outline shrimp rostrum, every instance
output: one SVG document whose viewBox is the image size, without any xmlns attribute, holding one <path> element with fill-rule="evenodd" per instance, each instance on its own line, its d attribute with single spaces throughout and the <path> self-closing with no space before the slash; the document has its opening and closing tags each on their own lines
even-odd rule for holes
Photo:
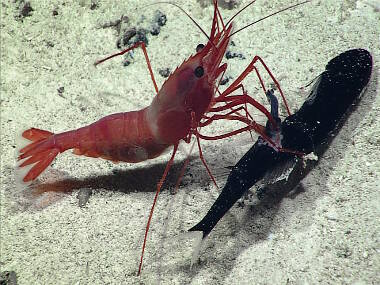
<svg viewBox="0 0 380 285">
<path fill-rule="evenodd" d="M 244 88 L 242 81 L 251 71 L 255 70 L 265 91 L 264 85 L 254 64 L 258 61 L 262 64 L 282 94 L 279 84 L 260 57 L 256 56 L 238 78 L 226 89 L 222 93 L 218 89 L 220 80 L 227 68 L 227 63 L 221 63 L 233 33 L 232 18 L 254 2 L 254 0 L 238 12 L 225 24 L 220 14 L 217 1 L 214 0 L 214 14 L 210 33 L 208 36 L 190 16 L 190 18 L 207 37 L 207 44 L 198 46 L 197 52 L 185 61 L 172 73 L 159 90 L 155 80 L 144 43 L 140 42 L 121 52 L 112 55 L 95 63 L 95 65 L 139 47 L 143 50 L 156 93 L 150 105 L 140 110 L 114 114 L 105 117 L 96 122 L 81 128 L 57 134 L 34 128 L 23 131 L 22 136 L 32 142 L 19 151 L 18 159 L 20 163 L 18 167 L 28 167 L 26 175 L 22 178 L 24 182 L 30 182 L 34 180 L 42 173 L 58 154 L 73 148 L 74 154 L 106 159 L 115 162 L 126 162 L 135 163 L 158 157 L 169 147 L 173 147 L 173 151 L 162 176 L 158 184 L 146 228 L 139 269 L 140 274 L 147 235 L 155 204 L 165 178 L 172 164 L 180 142 L 185 140 L 188 144 L 195 135 L 201 159 L 212 179 L 212 176 L 202 155 L 199 139 L 214 140 L 225 138 L 246 131 L 254 130 L 277 149 L 281 151 L 281 145 L 267 137 L 264 132 L 265 128 L 253 121 L 247 110 L 246 105 L 253 106 L 263 113 L 275 126 L 276 123 L 268 110 L 249 95 Z M 204 136 L 198 132 L 201 128 L 210 124 L 214 121 L 223 119 L 241 121 L 244 127 L 227 133 L 215 136 Z M 232 95 L 237 90 L 241 91 L 239 95 Z M 170 3 L 181 9 L 177 4 Z M 293 8 L 299 4 L 287 8 Z"/>
</svg>

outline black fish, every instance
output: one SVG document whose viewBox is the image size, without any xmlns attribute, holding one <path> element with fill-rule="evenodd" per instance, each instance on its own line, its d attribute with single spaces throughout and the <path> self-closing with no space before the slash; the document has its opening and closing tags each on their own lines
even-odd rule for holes
<svg viewBox="0 0 380 285">
<path fill-rule="evenodd" d="M 277 114 L 277 100 L 272 92 L 266 93 L 271 104 L 272 116 L 280 122 L 280 130 L 282 137 L 281 143 L 283 148 L 308 154 L 313 152 L 319 156 L 326 150 L 334 134 L 341 128 L 345 115 L 353 104 L 359 99 L 370 78 L 372 70 L 372 58 L 369 52 L 363 49 L 353 49 L 340 54 L 328 63 L 325 70 L 318 78 L 314 85 L 310 94 L 300 109 L 294 114 L 289 116 L 281 123 Z M 315 164 L 306 162 L 295 154 L 276 151 L 260 137 L 257 141 L 232 169 L 221 193 L 204 218 L 188 231 L 201 231 L 204 238 L 208 235 L 218 222 L 233 205 L 239 199 L 258 181 L 276 175 L 277 170 L 286 168 L 290 174 L 286 180 L 294 186 L 300 182 Z M 267 135 L 273 137 L 275 130 L 267 122 Z M 259 193 L 263 197 L 269 193 Z"/>
</svg>

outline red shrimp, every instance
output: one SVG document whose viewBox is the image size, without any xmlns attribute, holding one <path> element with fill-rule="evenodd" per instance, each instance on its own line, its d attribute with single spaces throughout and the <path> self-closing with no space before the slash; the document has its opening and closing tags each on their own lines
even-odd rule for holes
<svg viewBox="0 0 380 285">
<path fill-rule="evenodd" d="M 247 94 L 241 82 L 254 69 L 258 76 L 264 91 L 266 91 L 260 76 L 254 64 L 259 60 L 271 77 L 283 96 L 280 86 L 260 57 L 256 56 L 238 78 L 222 94 L 218 89 L 219 83 L 227 67 L 227 63 L 221 64 L 232 34 L 233 26 L 231 20 L 224 24 L 218 8 L 218 2 L 214 0 L 214 14 L 209 37 L 199 26 L 182 8 L 172 3 L 184 12 L 208 38 L 207 44 L 198 47 L 196 53 L 183 62 L 169 77 L 159 91 L 156 83 L 144 43 L 140 42 L 123 51 L 96 62 L 95 65 L 139 47 L 142 48 L 155 89 L 156 95 L 149 106 L 140 110 L 114 114 L 105 117 L 96 122 L 81 128 L 57 134 L 43 130 L 32 128 L 23 132 L 21 136 L 33 142 L 19 150 L 18 158 L 21 162 L 17 167 L 31 167 L 23 178 L 24 183 L 35 180 L 50 164 L 58 154 L 67 150 L 73 149 L 74 154 L 106 159 L 115 162 L 126 162 L 135 163 L 158 157 L 169 147 L 173 147 L 173 151 L 158 185 L 147 223 L 138 272 L 139 275 L 142 268 L 143 256 L 150 224 L 157 198 L 167 174 L 173 162 L 179 144 L 182 140 L 189 143 L 194 134 L 196 138 L 200 157 L 211 178 L 215 182 L 202 155 L 199 139 L 212 140 L 225 138 L 246 131 L 253 130 L 257 132 L 276 148 L 281 149 L 279 144 L 270 140 L 264 133 L 264 127 L 253 121 L 246 108 L 247 103 L 252 105 L 263 113 L 274 126 L 276 124 L 269 111 Z M 225 134 L 214 136 L 204 136 L 199 133 L 200 128 L 220 119 L 235 120 L 245 123 L 245 127 Z M 229 95 L 238 89 L 242 89 L 243 95 Z M 254 2 L 252 1 L 233 16 L 234 17 Z M 240 115 L 240 110 L 246 110 L 246 116 Z M 219 113 L 226 110 L 231 110 L 226 114 Z M 290 9 L 298 4 L 282 10 Z M 213 115 L 207 117 L 208 112 Z M 223 104 L 216 106 L 219 102 Z"/>
</svg>

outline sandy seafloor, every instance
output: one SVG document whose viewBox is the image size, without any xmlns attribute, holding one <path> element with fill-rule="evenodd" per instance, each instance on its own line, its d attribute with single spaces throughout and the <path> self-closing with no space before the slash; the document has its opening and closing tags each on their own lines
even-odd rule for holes
<svg viewBox="0 0 380 285">
<path fill-rule="evenodd" d="M 31 126 L 57 132 L 81 127 L 111 113 L 140 109 L 148 105 L 154 96 L 153 87 L 141 51 L 134 52 L 134 62 L 125 68 L 120 57 L 95 68 L 94 61 L 116 51 L 116 29 L 98 27 L 125 15 L 136 21 L 143 15 L 149 20 L 157 8 L 167 15 L 167 22 L 157 37 L 149 36 L 148 51 L 159 87 L 165 79 L 158 74 L 158 68 L 168 67 L 173 70 L 194 51 L 198 43 L 205 42 L 205 38 L 186 16 L 173 6 L 161 5 L 135 11 L 135 7 L 154 1 L 99 1 L 96 9 L 90 9 L 90 1 L 36 1 L 30 1 L 34 11 L 22 21 L 16 20 L 17 10 L 15 1 L 1 1 L 1 271 L 15 271 L 19 284 L 287 284 L 380 284 L 379 222 L 380 212 L 380 99 L 378 85 L 380 18 L 377 1 L 317 1 L 273 17 L 235 36 L 233 50 L 244 55 L 245 59 L 236 58 L 228 60 L 228 75 L 235 79 L 254 55 L 261 55 L 280 82 L 293 112 L 302 104 L 307 94 L 300 89 L 322 71 L 329 59 L 350 48 L 367 48 L 374 56 L 374 71 L 367 90 L 356 110 L 350 117 L 317 166 L 302 182 L 296 194 L 284 197 L 280 203 L 257 210 L 249 206 L 233 207 L 212 232 L 196 266 L 189 270 L 194 240 L 182 234 L 201 219 L 218 195 L 195 154 L 177 195 L 171 195 L 167 188 L 173 188 L 180 164 L 187 154 L 182 150 L 176 159 L 177 171 L 169 179 L 169 184 L 159 197 L 146 250 L 143 275 L 136 277 L 145 225 L 154 194 L 155 183 L 161 175 L 169 154 L 148 162 L 133 165 L 125 163 L 115 164 L 104 160 L 76 156 L 69 151 L 59 156 L 33 189 L 22 190 L 15 182 L 14 157 L 17 137 L 23 129 Z M 221 187 L 225 182 L 224 167 L 235 164 L 251 145 L 249 133 L 220 141 L 202 142 L 205 156 Z M 289 0 L 277 1 L 259 1 L 235 19 L 238 27 L 293 3 Z M 201 8 L 197 1 L 192 0 L 179 2 L 206 31 L 210 26 L 213 7 Z M 265 104 L 264 96 L 257 86 L 257 79 L 253 74 L 244 81 L 251 94 Z M 85 207 L 78 207 L 78 191 L 91 188 L 93 193 Z M 236 128 L 232 123 L 215 124 L 204 133 L 218 133 Z M 255 119 L 263 124 L 264 118 L 259 112 L 251 110 Z M 221 9 L 226 18 L 237 10 Z M 57 89 L 64 86 L 63 96 L 59 95 Z M 54 8 L 59 15 L 53 16 Z"/>
</svg>

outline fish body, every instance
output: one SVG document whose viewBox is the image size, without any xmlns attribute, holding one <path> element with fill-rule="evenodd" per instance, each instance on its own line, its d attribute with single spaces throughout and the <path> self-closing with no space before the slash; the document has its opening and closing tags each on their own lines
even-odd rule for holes
<svg viewBox="0 0 380 285">
<path fill-rule="evenodd" d="M 373 63 L 371 54 L 363 49 L 354 49 L 345 52 L 330 60 L 326 67 L 313 86 L 310 94 L 299 110 L 285 119 L 280 125 L 281 141 L 283 148 L 309 154 L 313 152 L 317 155 L 321 155 L 331 142 L 333 135 L 337 133 L 343 124 L 345 116 L 349 111 L 350 107 L 356 103 L 361 96 L 371 77 Z M 265 177 L 271 176 L 272 171 L 288 170 L 291 183 L 294 188 L 306 175 L 314 163 L 305 166 L 303 159 L 294 154 L 287 152 L 279 152 L 259 136 L 255 144 L 250 148 L 231 170 L 226 183 L 219 196 L 205 216 L 201 221 L 188 231 L 201 231 L 204 238 L 208 235 L 225 214 L 250 188 Z M 267 123 L 267 135 L 272 136 L 273 129 L 268 129 Z M 272 115 L 277 113 L 272 109 Z"/>
</svg>

